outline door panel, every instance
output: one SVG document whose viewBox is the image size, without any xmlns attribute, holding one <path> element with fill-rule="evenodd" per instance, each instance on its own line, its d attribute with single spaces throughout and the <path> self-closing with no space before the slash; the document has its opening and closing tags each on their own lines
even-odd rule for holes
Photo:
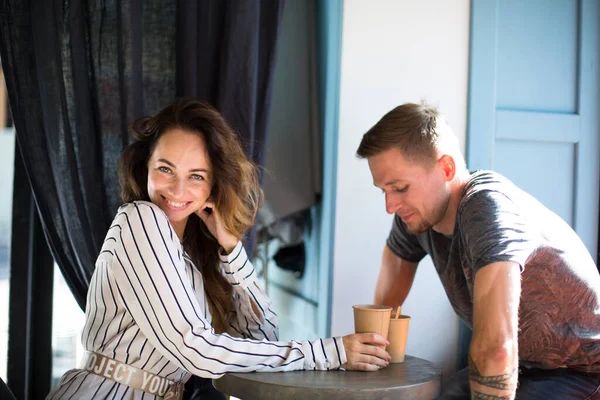
<svg viewBox="0 0 600 400">
<path fill-rule="evenodd" d="M 497 32 L 497 108 L 539 110 L 571 113 L 576 111 L 577 98 L 578 12 L 578 2 L 574 0 L 502 0 L 498 3 Z"/>
<path fill-rule="evenodd" d="M 600 8 L 596 0 L 472 0 L 470 93 L 469 100 L 468 164 L 470 169 L 492 169 L 506 176 L 563 218 L 573 227 L 585 243 L 593 257 L 597 257 L 599 173 L 598 76 L 598 55 Z"/>
<path fill-rule="evenodd" d="M 510 178 L 516 185 L 522 188 L 527 188 L 527 192 L 538 199 L 543 199 L 543 203 L 572 226 L 573 220 L 573 193 L 575 186 L 573 171 L 575 167 L 575 153 L 573 145 L 565 143 L 517 141 L 509 140 L 496 140 L 496 151 L 500 156 L 495 158 L 495 170 Z M 552 175 L 552 183 L 545 180 L 539 180 L 538 176 Z"/>
</svg>

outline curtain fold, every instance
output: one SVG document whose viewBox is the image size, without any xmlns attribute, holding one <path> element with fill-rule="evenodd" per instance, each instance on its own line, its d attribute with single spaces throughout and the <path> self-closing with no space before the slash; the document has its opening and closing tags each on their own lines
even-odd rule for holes
<svg viewBox="0 0 600 400">
<path fill-rule="evenodd" d="M 139 1 L 125 2 L 89 1 L 3 0 L 0 6 L 0 51 L 18 143 L 50 249 L 79 305 L 84 309 L 86 294 L 96 258 L 109 225 L 118 206 L 117 161 L 128 138 L 128 126 L 135 116 L 156 111 L 174 98 L 174 78 L 175 5 L 162 1 L 145 1 L 143 10 Z M 143 46 L 143 40 L 153 45 Z"/>
<path fill-rule="evenodd" d="M 272 91 L 272 79 L 275 56 L 275 50 L 283 7 L 283 0 L 254 1 L 240 0 L 208 0 L 201 3 L 181 0 L 178 4 L 177 15 L 177 77 L 176 88 L 178 96 L 194 96 L 207 101 L 218 109 L 241 137 L 245 149 L 250 158 L 260 165 L 264 165 L 269 105 Z"/>
</svg>

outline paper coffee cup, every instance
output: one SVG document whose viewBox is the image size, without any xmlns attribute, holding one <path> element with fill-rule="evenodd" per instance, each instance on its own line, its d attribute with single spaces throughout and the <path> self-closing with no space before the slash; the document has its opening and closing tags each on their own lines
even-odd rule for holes
<svg viewBox="0 0 600 400">
<path fill-rule="evenodd" d="M 361 305 L 353 305 L 354 315 L 354 324 L 356 333 L 376 333 L 387 339 L 390 322 L 390 318 L 392 309 L 391 307 L 382 305 L 365 304 Z"/>
<path fill-rule="evenodd" d="M 390 321 L 388 336 L 387 338 L 390 343 L 387 347 L 387 351 L 391 357 L 391 363 L 404 363 L 409 324 L 411 316 L 401 315 L 396 319 L 392 318 Z"/>
</svg>

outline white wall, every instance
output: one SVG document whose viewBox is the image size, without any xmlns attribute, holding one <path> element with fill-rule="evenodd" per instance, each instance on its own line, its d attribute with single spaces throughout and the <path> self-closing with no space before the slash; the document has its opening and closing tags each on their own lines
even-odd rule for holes
<svg viewBox="0 0 600 400">
<path fill-rule="evenodd" d="M 440 109 L 457 134 L 464 149 L 467 111 L 468 50 L 469 36 L 469 0 L 345 0 L 344 9 L 339 137 L 337 176 L 335 242 L 333 284 L 332 335 L 346 334 L 353 331 L 351 304 L 372 302 L 382 249 L 391 226 L 392 217 L 385 212 L 384 198 L 372 184 L 372 179 L 366 161 L 355 159 L 355 152 L 364 133 L 392 108 L 405 102 L 420 102 L 423 98 Z M 458 321 L 447 299 L 430 259 L 426 258 L 420 265 L 412 290 L 402 312 L 412 317 L 407 348 L 409 354 L 428 359 L 443 367 L 446 378 L 454 371 L 458 336 Z"/>
</svg>

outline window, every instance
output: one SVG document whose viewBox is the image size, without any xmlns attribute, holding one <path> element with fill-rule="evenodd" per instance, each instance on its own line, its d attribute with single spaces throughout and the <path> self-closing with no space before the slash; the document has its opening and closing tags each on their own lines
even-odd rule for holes
<svg viewBox="0 0 600 400">
<path fill-rule="evenodd" d="M 52 381 L 51 386 L 55 387 L 64 373 L 69 370 L 78 367 L 83 356 L 84 350 L 81 344 L 81 334 L 85 321 L 85 315 L 75 300 L 57 264 L 54 264 L 54 274 L 52 324 Z"/>
<path fill-rule="evenodd" d="M 0 67 L 0 189 L 0 303 L 0 376 L 5 382 L 7 378 L 8 325 L 9 307 L 9 294 L 10 262 L 9 255 L 11 232 L 13 189 L 14 163 L 15 136 L 13 127 L 8 127 L 8 111 L 6 89 L 2 71 Z"/>
</svg>

